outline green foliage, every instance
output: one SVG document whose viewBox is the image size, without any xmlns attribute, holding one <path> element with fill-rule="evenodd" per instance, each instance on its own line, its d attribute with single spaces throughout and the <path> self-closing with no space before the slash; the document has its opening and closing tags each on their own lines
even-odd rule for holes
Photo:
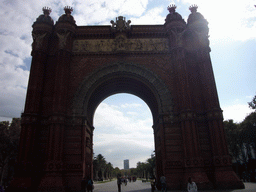
<svg viewBox="0 0 256 192">
<path fill-rule="evenodd" d="M 112 164 L 107 162 L 102 154 L 98 154 L 95 158 L 94 156 L 93 165 L 94 179 L 99 179 L 104 178 L 106 179 L 111 178 L 113 173 L 114 173 L 114 169 L 112 165 Z"/>
<path fill-rule="evenodd" d="M 241 147 L 241 146 L 243 142 L 242 138 L 240 137 L 241 129 L 240 129 L 238 124 L 234 123 L 233 120 L 223 121 L 224 125 L 224 129 L 227 137 L 227 142 L 229 151 L 231 155 L 236 161 L 236 162 L 240 161 Z"/>
<path fill-rule="evenodd" d="M 248 145 L 252 146 L 255 151 L 256 137 L 256 112 L 253 112 L 245 118 L 243 122 L 240 124 L 241 128 L 241 136 L 243 140 L 243 142 L 248 144 Z"/>
<path fill-rule="evenodd" d="M 18 149 L 20 133 L 21 129 L 20 122 L 20 118 L 13 118 L 11 124 L 7 121 L 0 122 L 0 178 L 1 180 L 0 185 L 3 185 L 11 179 L 13 173 L 10 173 L 10 166 L 14 166 L 12 165 L 16 158 L 18 153 Z"/>
<path fill-rule="evenodd" d="M 151 158 L 147 159 L 148 160 L 144 163 L 142 162 L 138 162 L 137 165 L 137 171 L 138 177 L 146 178 L 151 177 L 156 174 L 154 174 L 155 166 L 155 156 L 154 154 Z"/>
<path fill-rule="evenodd" d="M 256 142 L 256 112 L 254 112 L 250 114 L 244 119 L 244 121 L 238 124 L 234 123 L 233 120 L 225 121 L 224 122 L 224 128 L 226 133 L 228 146 L 231 155 L 236 164 L 236 170 L 241 179 L 242 178 L 246 180 L 254 182 L 255 180 L 255 168 L 256 170 L 255 161 L 256 161 L 253 157 L 252 153 L 254 150 L 254 154 L 256 154 L 256 146 L 255 148 Z"/>
<path fill-rule="evenodd" d="M 250 103 L 249 101 L 248 103 L 250 108 L 256 110 L 256 95 L 255 95 Z"/>
</svg>

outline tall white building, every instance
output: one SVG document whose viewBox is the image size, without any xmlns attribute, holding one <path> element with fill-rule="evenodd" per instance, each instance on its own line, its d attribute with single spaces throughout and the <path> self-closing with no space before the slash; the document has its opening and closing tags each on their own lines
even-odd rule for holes
<svg viewBox="0 0 256 192">
<path fill-rule="evenodd" d="M 127 160 L 124 160 L 124 170 L 128 170 L 129 168 L 129 159 L 125 159 Z"/>
</svg>

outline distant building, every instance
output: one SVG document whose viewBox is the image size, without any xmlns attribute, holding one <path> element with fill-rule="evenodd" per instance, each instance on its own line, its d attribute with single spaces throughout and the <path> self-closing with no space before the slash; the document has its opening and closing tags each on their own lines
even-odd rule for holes
<svg viewBox="0 0 256 192">
<path fill-rule="evenodd" d="M 129 168 L 129 159 L 125 159 L 127 160 L 124 160 L 124 170 L 128 170 Z"/>
</svg>

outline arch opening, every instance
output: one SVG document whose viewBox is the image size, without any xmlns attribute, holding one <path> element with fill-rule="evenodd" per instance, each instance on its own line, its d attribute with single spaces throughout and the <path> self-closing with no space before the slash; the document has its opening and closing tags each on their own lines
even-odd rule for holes
<svg viewBox="0 0 256 192">
<path fill-rule="evenodd" d="M 137 96 L 130 94 L 123 93 L 121 94 L 115 94 L 102 101 L 95 111 L 94 120 L 94 132 L 93 141 L 94 155 L 102 154 L 108 162 L 112 163 L 113 167 L 117 167 L 120 169 L 124 169 L 123 160 L 129 159 L 129 168 L 136 168 L 137 162 L 146 162 L 150 157 L 154 150 L 154 138 L 152 126 L 153 122 L 152 118 L 152 114 L 146 103 Z"/>
<path fill-rule="evenodd" d="M 154 94 L 150 88 L 148 87 L 136 77 L 137 78 L 132 78 L 125 74 L 115 74 L 117 75 L 112 75 L 109 78 L 105 77 L 103 82 L 96 88 L 94 90 L 89 100 L 87 110 L 88 118 L 89 120 L 93 119 L 93 115 L 98 105 L 106 98 L 114 94 L 121 93 L 129 93 L 137 96 L 143 100 L 148 105 L 152 112 L 152 115 L 154 119 L 157 117 L 158 111 L 158 105 L 157 100 Z M 93 124 L 93 121 L 90 122 Z"/>
<path fill-rule="evenodd" d="M 143 66 L 130 63 L 117 63 L 113 64 L 107 65 L 88 76 L 86 78 L 80 85 L 75 95 L 73 102 L 73 113 L 74 117 L 79 116 L 84 118 L 85 138 L 86 139 L 85 143 L 89 143 L 91 144 L 84 149 L 84 166 L 92 164 L 93 149 L 94 125 L 93 121 L 95 112 L 100 103 L 105 99 L 112 95 L 120 93 L 126 93 L 134 95 L 138 97 L 146 103 L 150 110 L 152 115 L 153 125 L 151 130 L 154 132 L 154 146 L 160 146 L 160 132 L 163 115 L 172 113 L 173 106 L 171 94 L 168 88 L 162 80 L 154 73 Z M 159 164 L 156 174 L 161 175 L 162 171 L 162 162 L 156 159 L 156 164 Z M 93 176 L 91 167 L 89 170 L 85 168 L 83 175 L 89 175 Z M 161 158 L 161 153 L 158 148 L 158 151 L 155 150 L 155 156 Z M 157 132 L 157 140 L 155 133 Z"/>
</svg>

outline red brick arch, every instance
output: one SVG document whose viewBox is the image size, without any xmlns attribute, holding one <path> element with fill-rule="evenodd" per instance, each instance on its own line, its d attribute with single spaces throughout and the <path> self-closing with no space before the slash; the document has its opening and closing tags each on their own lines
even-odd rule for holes
<svg viewBox="0 0 256 192">
<path fill-rule="evenodd" d="M 113 94 L 120 93 L 130 93 L 135 95 L 139 97 L 145 101 L 149 106 L 152 112 L 154 119 L 158 119 L 159 115 L 162 114 L 171 113 L 173 108 L 172 99 L 171 94 L 169 90 L 162 80 L 155 74 L 151 71 L 144 67 L 130 63 L 119 62 L 114 64 L 105 66 L 97 71 L 88 76 L 81 84 L 76 92 L 73 103 L 73 114 L 85 115 L 90 123 L 92 123 L 92 116 L 97 107 L 99 103 L 107 97 Z"/>
<path fill-rule="evenodd" d="M 111 21 L 112 26 L 77 26 L 71 13 L 71 9 L 66 7 L 66 14 L 62 15 L 55 25 L 48 14 L 39 16 L 33 26 L 32 62 L 24 112 L 22 116 L 22 126 L 18 161 L 15 177 L 10 188 L 14 191 L 63 191 L 67 188 L 78 192 L 81 188 L 81 180 L 85 177 L 92 177 L 93 135 L 93 115 L 98 105 L 105 98 L 116 93 L 130 93 L 138 96 L 147 103 L 153 115 L 156 162 L 156 179 L 165 174 L 168 189 L 185 189 L 188 177 L 192 177 L 200 189 L 223 188 L 243 188 L 244 186 L 232 169 L 231 162 L 224 133 L 222 112 L 219 103 L 210 56 L 210 50 L 208 36 L 208 23 L 201 14 L 191 15 L 187 24 L 172 6 L 164 25 L 132 25 L 122 17 L 118 17 L 117 22 Z"/>
</svg>

